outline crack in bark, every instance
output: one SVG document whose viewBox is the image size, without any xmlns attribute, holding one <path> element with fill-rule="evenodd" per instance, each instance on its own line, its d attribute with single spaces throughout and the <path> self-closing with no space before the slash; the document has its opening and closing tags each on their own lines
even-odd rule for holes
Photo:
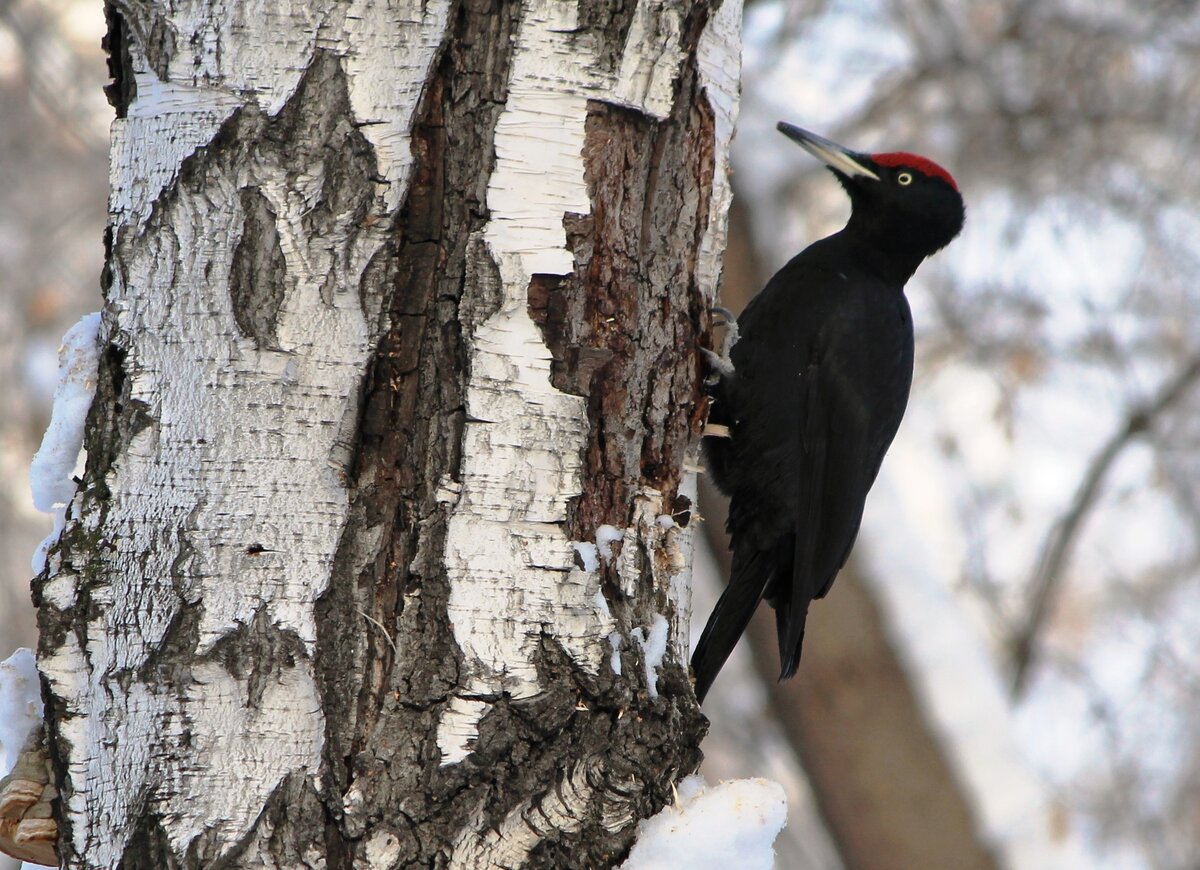
<svg viewBox="0 0 1200 870">
<path fill-rule="evenodd" d="M 379 279 L 392 287 L 388 329 L 381 339 L 368 380 L 351 477 L 355 494 L 329 593 L 318 604 L 319 645 L 328 728 L 327 840 L 333 844 L 330 869 L 363 859 L 365 846 L 380 833 L 398 835 L 399 865 L 428 865 L 436 859 L 439 839 L 461 826 L 471 782 L 460 771 L 440 772 L 433 738 L 438 718 L 459 680 L 458 652 L 445 614 L 448 588 L 439 567 L 447 517 L 436 495 L 443 480 L 452 480 L 459 467 L 466 369 L 461 330 L 491 313 L 499 280 L 477 233 L 487 224 L 486 191 L 493 161 L 491 134 L 504 103 L 509 49 L 519 4 L 473 0 L 457 5 L 441 58 L 426 91 L 412 139 L 414 169 L 394 245 L 378 268 Z M 363 630 L 359 609 L 394 633 L 391 640 Z M 464 297 L 467 271 L 493 276 Z M 357 806 L 388 808 L 385 817 L 360 815 Z M 348 686 L 347 674 L 363 673 L 362 682 Z M 397 814 L 408 822 L 402 832 L 393 826 Z"/>
<path fill-rule="evenodd" d="M 242 335 L 253 339 L 258 347 L 276 349 L 276 333 L 278 316 L 289 280 L 286 263 L 276 223 L 278 218 L 269 201 L 258 186 L 246 186 L 239 193 L 244 218 L 241 236 L 234 250 L 229 285 L 229 291 L 235 320 Z"/>
<path fill-rule="evenodd" d="M 104 5 L 104 13 L 106 21 L 106 32 L 100 45 L 106 54 L 106 62 L 111 82 L 104 87 L 105 96 L 113 107 L 117 118 L 125 118 L 130 105 L 136 98 L 136 88 L 128 44 L 127 25 L 117 3 L 112 0 L 107 0 Z"/>
</svg>

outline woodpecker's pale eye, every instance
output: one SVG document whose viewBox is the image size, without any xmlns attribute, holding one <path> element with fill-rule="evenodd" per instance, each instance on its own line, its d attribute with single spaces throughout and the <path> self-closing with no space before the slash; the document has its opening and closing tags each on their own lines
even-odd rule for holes
<svg viewBox="0 0 1200 870">
<path fill-rule="evenodd" d="M 903 186 L 907 186 L 911 184 L 913 180 L 912 174 L 905 172 L 901 172 L 897 177 L 898 183 Z"/>
</svg>

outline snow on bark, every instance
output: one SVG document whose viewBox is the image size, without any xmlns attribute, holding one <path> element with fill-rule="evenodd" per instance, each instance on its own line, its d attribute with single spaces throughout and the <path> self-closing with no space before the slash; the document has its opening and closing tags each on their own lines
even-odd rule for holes
<svg viewBox="0 0 1200 870">
<path fill-rule="evenodd" d="M 666 655 L 668 636 L 668 623 L 666 617 L 661 614 L 655 614 L 649 630 L 644 630 L 640 627 L 634 628 L 631 635 L 642 651 L 644 669 L 647 687 L 651 698 L 658 698 L 657 684 L 658 680 L 657 670 L 661 665 Z"/>
<path fill-rule="evenodd" d="M 616 76 L 603 72 L 587 43 L 576 38 L 577 6 L 548 0 L 525 0 L 513 55 L 508 100 L 495 131 L 496 164 L 486 193 L 491 219 L 482 234 L 502 279 L 504 297 L 498 311 L 474 329 L 462 454 L 461 491 L 449 519 L 445 562 L 450 582 L 449 618 L 464 658 L 461 688 L 439 721 L 438 742 L 444 765 L 460 762 L 470 753 L 480 720 L 501 692 L 520 700 L 542 692 L 533 656 L 547 636 L 555 640 L 587 674 L 597 674 L 615 624 L 593 604 L 600 582 L 598 574 L 575 566 L 575 546 L 564 531 L 568 501 L 582 492 L 582 454 L 588 433 L 585 399 L 555 389 L 550 380 L 551 353 L 528 311 L 528 288 L 533 275 L 569 275 L 575 267 L 563 224 L 564 213 L 586 214 L 591 210 L 582 157 L 588 100 L 610 101 L 661 118 L 669 109 L 683 56 L 680 46 L 680 4 L 639 2 Z"/>
<path fill-rule="evenodd" d="M 33 654 L 29 649 L 22 648 L 16 650 L 9 658 L 0 663 L 0 779 L 8 774 L 12 769 L 30 733 L 42 724 L 42 703 L 39 679 Z"/>
<path fill-rule="evenodd" d="M 378 328 L 381 299 L 361 287 L 405 191 L 411 162 L 409 135 L 419 96 L 445 32 L 449 0 L 382 3 L 359 0 L 348 4 L 252 2 L 232 7 L 200 3 L 130 8 L 125 34 L 170 32 L 172 38 L 128 45 L 137 93 L 113 126 L 111 220 L 114 243 L 105 327 L 139 422 L 105 470 L 101 495 L 73 526 L 79 537 L 78 563 L 42 578 L 43 607 L 78 611 L 73 630 L 44 645 L 42 666 L 59 709 L 54 736 L 70 770 L 64 797 L 74 866 L 116 867 L 141 818 L 156 818 L 174 855 L 216 861 L 244 838 L 285 776 L 317 772 L 325 727 L 311 661 L 315 644 L 314 603 L 323 592 L 347 514 L 345 441 L 357 415 L 358 393 Z M 234 117 L 272 123 L 294 104 L 307 77 L 333 55 L 344 90 L 355 127 L 371 145 L 377 173 L 362 210 L 352 201 L 318 231 L 306 222 L 315 208 L 334 208 L 320 159 L 298 169 L 261 147 L 250 160 L 217 162 L 221 149 L 237 147 Z M 278 296 L 267 315 L 271 330 L 247 332 L 234 292 L 238 254 L 257 246 L 278 257 Z M 182 675 L 155 673 L 155 661 L 181 642 L 201 658 Z M 188 188 L 184 167 L 206 145 L 203 184 Z M 269 639 L 272 662 L 243 661 L 244 644 Z M 260 283 L 274 260 L 250 277 Z"/>
<path fill-rule="evenodd" d="M 623 539 L 625 533 L 610 524 L 603 524 L 597 527 L 595 535 L 596 540 L 595 547 L 606 564 L 612 560 L 614 554 L 612 548 L 614 544 Z"/>
<path fill-rule="evenodd" d="M 656 614 L 648 631 L 635 627 L 631 634 L 643 656 L 644 673 L 652 697 L 657 697 L 656 670 L 662 663 L 669 641 L 674 661 L 687 661 L 689 653 L 690 583 L 694 529 L 690 523 L 685 527 L 662 522 L 664 505 L 661 493 L 644 486 L 634 498 L 634 524 L 622 532 L 603 526 L 597 532 L 598 543 L 603 537 L 609 545 L 620 539 L 621 547 L 614 566 L 623 595 L 628 598 L 635 596 L 643 569 L 642 551 L 653 554 L 648 565 L 656 588 L 666 588 L 672 619 Z M 680 484 L 680 494 L 696 504 L 695 474 L 688 472 Z M 609 637 L 614 646 L 613 662 L 619 661 L 619 646 Z M 651 636 L 654 640 L 652 655 L 647 648 Z"/>
<path fill-rule="evenodd" d="M 93 313 L 85 316 L 66 333 L 59 351 L 59 381 L 55 391 L 50 423 L 31 465 L 30 479 L 33 502 L 36 509 L 54 516 L 54 529 L 38 547 L 32 561 L 33 572 L 39 573 L 44 569 L 48 549 L 56 543 L 65 525 L 66 510 L 77 490 L 72 477 L 82 448 L 86 418 L 95 392 L 99 355 L 98 333 L 100 326 L 100 313 Z"/>
<path fill-rule="evenodd" d="M 639 824 L 638 838 L 622 870 L 672 870 L 683 866 L 692 870 L 723 870 L 734 867 L 744 870 L 770 870 L 774 865 L 774 840 L 787 822 L 787 804 L 783 789 L 778 783 L 763 779 L 731 780 L 710 788 L 700 775 L 692 775 L 678 786 L 678 802 Z"/>
</svg>

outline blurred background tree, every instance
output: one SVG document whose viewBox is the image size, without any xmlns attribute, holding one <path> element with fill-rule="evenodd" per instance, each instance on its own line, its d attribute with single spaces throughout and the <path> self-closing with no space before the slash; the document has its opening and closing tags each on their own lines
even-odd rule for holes
<svg viewBox="0 0 1200 870">
<path fill-rule="evenodd" d="M 772 138 L 769 127 L 782 116 L 862 150 L 913 149 L 951 167 L 969 202 L 964 237 L 920 271 L 908 289 L 918 333 L 917 379 L 908 417 L 885 465 L 904 515 L 868 524 L 860 549 L 895 550 L 869 533 L 904 520 L 927 541 L 931 566 L 956 593 L 1010 694 L 1014 735 L 1048 790 L 1056 829 L 1083 839 L 1091 866 L 1184 868 L 1200 862 L 1196 630 L 1200 609 L 1197 575 L 1199 346 L 1197 339 L 1198 181 L 1193 155 L 1200 122 L 1200 14 L 1192 3 L 990 2 L 754 2 L 748 7 L 744 99 L 733 165 L 765 273 L 844 218 L 842 198 L 822 171 Z M 903 650 L 921 647 L 920 626 L 897 624 Z M 904 575 L 885 580 L 903 588 Z"/>
<path fill-rule="evenodd" d="M 36 631 L 28 588 L 32 550 L 49 531 L 48 518 L 33 511 L 28 480 L 29 463 L 48 421 L 57 368 L 57 349 L 62 335 L 82 314 L 98 308 L 106 206 L 108 128 L 111 112 L 102 92 L 107 73 L 99 43 L 104 31 L 103 8 L 96 2 L 0 1 L 0 484 L 0 655 L 6 656 L 15 645 L 33 646 Z"/>
<path fill-rule="evenodd" d="M 1185 2 L 1081 4 L 1072 0 L 759 0 L 747 4 L 742 117 L 734 150 L 741 244 L 731 245 L 724 299 L 735 308 L 794 252 L 840 225 L 846 204 L 827 172 L 772 130 L 781 117 L 863 150 L 913 150 L 949 166 L 969 202 L 964 236 L 920 271 L 908 288 L 919 336 L 914 397 L 871 504 L 854 570 L 813 613 L 813 631 L 862 652 L 870 634 L 851 599 L 875 608 L 882 656 L 935 739 L 959 747 L 985 725 L 953 710 L 978 706 L 984 687 L 1007 700 L 986 727 L 1010 739 L 1039 790 L 1022 819 L 1052 845 L 1082 850 L 1081 867 L 1186 868 L 1200 865 L 1200 422 L 1200 172 L 1193 156 L 1200 137 L 1200 10 Z M 98 307 L 105 205 L 107 134 L 101 4 L 65 0 L 0 0 L 0 481 L 0 653 L 34 642 L 28 560 L 50 523 L 30 508 L 26 468 L 48 418 L 58 339 L 81 314 Z M 780 845 L 780 867 L 864 867 L 832 797 L 852 759 L 831 756 L 793 714 L 830 715 L 812 699 L 870 684 L 842 658 L 823 658 L 811 647 L 794 687 L 778 690 L 745 653 L 710 696 L 709 774 L 773 776 L 788 784 L 794 819 Z M 1000 865 L 1037 867 L 1034 851 L 1009 848 L 1023 834 L 985 821 L 1011 785 L 1009 766 L 947 748 L 940 763 L 960 791 L 983 848 Z M 994 687 L 964 678 L 960 662 L 977 655 Z M 917 839 L 942 837 L 946 821 L 927 812 Z M 947 613 L 961 629 L 952 642 L 938 632 Z M 861 774 L 886 784 L 897 771 L 877 768 Z M 940 610 L 928 592 L 931 577 L 947 595 Z M 708 615 L 701 590 L 694 622 Z"/>
</svg>

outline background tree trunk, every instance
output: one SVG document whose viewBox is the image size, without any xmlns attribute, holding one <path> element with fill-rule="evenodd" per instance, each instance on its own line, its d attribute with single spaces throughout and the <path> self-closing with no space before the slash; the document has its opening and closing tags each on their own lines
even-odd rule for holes
<svg viewBox="0 0 1200 870">
<path fill-rule="evenodd" d="M 64 531 L 36 585 L 51 753 L 60 794 L 60 851 L 67 867 L 605 866 L 627 851 L 636 822 L 668 801 L 672 783 L 697 765 L 703 725 L 687 677 L 688 454 L 702 417 L 697 353 L 716 286 L 729 194 L 724 171 L 736 97 L 739 2 L 355 2 L 109 6 L 114 127 L 101 358 L 86 439 L 87 466 Z"/>
</svg>

